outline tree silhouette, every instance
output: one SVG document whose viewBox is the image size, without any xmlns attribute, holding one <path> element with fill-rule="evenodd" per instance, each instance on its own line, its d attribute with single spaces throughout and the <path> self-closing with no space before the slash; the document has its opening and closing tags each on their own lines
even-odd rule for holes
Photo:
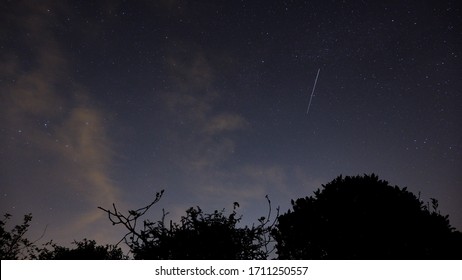
<svg viewBox="0 0 462 280">
<path fill-rule="evenodd" d="M 448 216 L 442 216 L 437 209 L 438 203 L 436 199 L 432 199 L 432 209 L 405 188 L 391 187 L 387 181 L 379 180 L 377 176 L 373 174 L 364 176 L 344 177 L 340 176 L 331 182 L 323 186 L 322 190 L 315 191 L 313 196 L 292 200 L 292 209 L 278 218 L 278 223 L 272 232 L 277 243 L 276 249 L 280 259 L 453 259 L 462 257 L 462 234 L 450 226 Z"/>
<path fill-rule="evenodd" d="M 189 208 L 179 224 L 171 223 L 169 227 L 166 227 L 163 222 L 157 223 L 146 222 L 146 226 L 142 234 L 152 242 L 140 243 L 134 243 L 134 257 L 138 259 L 266 259 L 266 253 L 262 251 L 258 242 L 254 242 L 258 236 L 259 232 L 247 227 L 241 228 L 235 228 L 239 220 L 234 212 L 228 216 L 224 215 L 223 211 L 216 211 L 210 214 L 205 214 L 200 207 L 196 208 Z"/>
<path fill-rule="evenodd" d="M 124 240 L 135 259 L 267 259 L 275 248 L 279 259 L 462 259 L 462 234 L 450 225 L 448 216 L 442 216 L 438 209 L 438 201 L 433 198 L 426 204 L 418 197 L 404 188 L 393 186 L 373 175 L 338 177 L 314 192 L 314 196 L 292 200 L 292 209 L 279 217 L 279 208 L 273 221 L 271 217 L 271 203 L 267 196 L 269 208 L 268 214 L 260 218 L 255 225 L 239 227 L 242 216 L 237 215 L 239 204 L 235 202 L 232 213 L 226 216 L 224 210 L 206 213 L 199 207 L 189 208 L 178 223 L 170 222 L 166 225 L 165 220 L 167 214 L 163 209 L 161 221 L 140 220 L 151 207 L 161 199 L 163 192 L 157 193 L 154 200 L 148 205 L 136 210 L 131 210 L 124 214 L 118 210 L 114 204 L 112 210 L 101 208 L 108 216 L 113 225 L 123 225 L 128 231 L 116 245 L 98 245 L 92 240 L 73 241 L 77 248 L 68 248 L 56 245 L 51 241 L 40 247 L 35 244 L 44 236 L 32 242 L 25 237 L 32 219 L 32 214 L 25 215 L 22 223 L 8 229 L 7 224 L 12 215 L 6 213 L 0 223 L 0 259 L 86 259 L 91 260 L 128 259 L 117 245 Z"/>
<path fill-rule="evenodd" d="M 267 217 L 261 217 L 258 221 L 258 225 L 247 226 L 239 228 L 237 225 L 243 217 L 238 217 L 236 210 L 239 204 L 235 202 L 233 212 L 227 217 L 223 211 L 215 211 L 210 214 L 204 213 L 200 207 L 186 209 L 186 215 L 182 217 L 180 223 L 174 223 L 170 221 L 169 225 L 164 224 L 167 213 L 163 212 L 162 219 L 156 222 L 152 222 L 148 220 L 143 220 L 143 229 L 135 229 L 139 218 L 162 197 L 163 192 L 157 194 L 153 202 L 148 206 L 135 210 L 128 211 L 128 215 L 121 214 L 113 204 L 113 210 L 101 209 L 107 213 L 109 218 L 113 223 L 125 226 L 128 232 L 123 239 L 130 249 L 135 259 L 267 259 L 272 250 L 267 247 L 271 241 L 270 232 L 275 220 L 270 224 L 271 204 L 268 198 L 269 210 Z"/>
<path fill-rule="evenodd" d="M 43 237 L 44 233 L 38 240 L 30 241 L 26 236 L 32 220 L 32 214 L 24 215 L 23 222 L 7 230 L 7 222 L 11 219 L 11 215 L 7 213 L 2 221 L 0 221 L 0 259 L 5 260 L 30 259 L 53 260 L 108 260 L 125 259 L 127 258 L 123 253 L 121 249 L 115 246 L 109 245 L 97 245 L 96 241 L 84 239 L 81 241 L 76 241 L 72 242 L 78 247 L 72 249 L 57 245 L 51 241 L 47 242 L 39 247 L 36 243 Z"/>
<path fill-rule="evenodd" d="M 112 245 L 97 245 L 96 241 L 92 240 L 84 239 L 81 241 L 74 241 L 73 243 L 77 247 L 72 249 L 54 244 L 52 246 L 53 250 L 49 250 L 45 248 L 41 250 L 38 258 L 42 260 L 118 260 L 127 259 L 127 256 L 123 255 L 122 249 Z"/>
<path fill-rule="evenodd" d="M 6 228 L 8 221 L 12 218 L 11 214 L 6 213 L 3 220 L 0 221 L 0 259 L 21 259 L 32 258 L 34 257 L 37 246 L 27 238 L 25 236 L 30 226 L 30 223 L 32 219 L 32 215 L 30 214 L 24 215 L 22 224 L 15 225 L 10 231 Z"/>
</svg>

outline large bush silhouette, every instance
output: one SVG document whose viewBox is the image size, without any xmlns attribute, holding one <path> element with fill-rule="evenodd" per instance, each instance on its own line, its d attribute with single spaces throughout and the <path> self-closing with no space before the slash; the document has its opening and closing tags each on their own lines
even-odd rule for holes
<svg viewBox="0 0 462 280">
<path fill-rule="evenodd" d="M 313 196 L 298 199 L 292 202 L 292 209 L 279 217 L 278 222 L 272 233 L 277 243 L 276 249 L 280 259 L 448 259 L 461 258 L 462 241 L 461 233 L 450 226 L 448 216 L 442 216 L 438 211 L 438 202 L 432 198 L 432 206 L 426 204 L 413 194 L 404 188 L 390 186 L 387 181 L 379 180 L 377 176 L 373 174 L 353 177 L 339 177 L 316 191 Z"/>
<path fill-rule="evenodd" d="M 99 245 L 93 240 L 84 239 L 81 241 L 74 241 L 73 243 L 77 248 L 70 248 L 54 244 L 52 244 L 52 248 L 51 250 L 46 247 L 41 249 L 39 253 L 38 258 L 42 260 L 118 260 L 127 259 L 127 256 L 123 255 L 122 249 L 112 245 Z"/>
<path fill-rule="evenodd" d="M 50 260 L 115 260 L 128 258 L 123 253 L 121 249 L 112 245 L 97 245 L 96 241 L 85 239 L 81 241 L 73 241 L 77 248 L 69 248 L 61 246 L 49 241 L 39 246 L 37 242 L 42 238 L 45 233 L 38 239 L 32 242 L 26 237 L 33 217 L 32 214 L 25 214 L 21 224 L 14 225 L 12 228 L 8 229 L 8 223 L 12 216 L 8 213 L 4 215 L 4 219 L 0 221 L 0 259 L 5 260 L 33 259 Z"/>
<path fill-rule="evenodd" d="M 221 211 L 216 211 L 210 214 L 204 213 L 200 207 L 188 209 L 179 224 L 171 223 L 170 226 L 166 226 L 162 223 L 147 223 L 143 233 L 148 242 L 132 243 L 134 257 L 137 259 L 266 259 L 266 252 L 262 250 L 258 241 L 260 230 L 256 230 L 248 227 L 239 228 L 235 225 L 239 222 L 235 212 L 227 216 Z"/>
<path fill-rule="evenodd" d="M 182 217 L 178 224 L 171 221 L 167 225 L 165 221 L 166 213 L 164 212 L 160 221 L 154 222 L 144 219 L 142 228 L 137 229 L 136 224 L 140 223 L 139 218 L 143 216 L 149 208 L 157 202 L 162 197 L 162 192 L 157 194 L 153 202 L 148 206 L 135 210 L 130 210 L 127 215 L 119 212 L 114 204 L 113 210 L 101 209 L 106 212 L 114 225 L 119 224 L 125 226 L 128 231 L 123 239 L 128 246 L 135 259 L 267 259 L 272 250 L 268 247 L 270 240 L 270 231 L 275 222 L 270 223 L 271 205 L 268 199 L 269 207 L 268 217 L 260 217 L 257 225 L 238 227 L 241 217 L 237 215 L 236 209 L 239 205 L 234 202 L 234 208 L 231 214 L 226 217 L 224 210 L 211 213 L 204 213 L 200 207 L 186 209 L 186 215 Z"/>
<path fill-rule="evenodd" d="M 189 208 L 179 222 L 165 222 L 166 214 L 163 210 L 161 221 L 152 222 L 147 219 L 141 220 L 149 209 L 161 199 L 163 192 L 157 194 L 151 204 L 136 210 L 131 210 L 126 214 L 119 211 L 114 204 L 111 210 L 104 209 L 113 225 L 122 225 L 128 230 L 122 239 L 128 246 L 132 257 L 136 259 L 268 259 L 275 248 L 279 259 L 462 259 L 462 234 L 450 225 L 448 217 L 440 214 L 437 199 L 431 199 L 431 203 L 426 203 L 405 188 L 393 187 L 373 174 L 353 177 L 338 177 L 314 192 L 313 196 L 298 199 L 292 202 L 292 209 L 280 216 L 278 210 L 275 219 L 271 218 L 271 203 L 268 198 L 269 211 L 266 216 L 259 219 L 257 223 L 250 226 L 239 226 L 242 217 L 237 214 L 238 203 L 234 203 L 233 211 L 227 216 L 224 210 L 206 213 L 199 207 Z M 43 236 L 32 242 L 26 237 L 32 218 L 31 214 L 25 215 L 22 223 L 11 227 L 7 226 L 12 215 L 6 214 L 0 222 L 0 259 L 128 259 L 117 245 L 97 245 L 95 241 L 86 239 L 74 242 L 75 248 L 68 248 L 57 245 L 50 241 L 40 246 L 36 244 Z"/>
</svg>

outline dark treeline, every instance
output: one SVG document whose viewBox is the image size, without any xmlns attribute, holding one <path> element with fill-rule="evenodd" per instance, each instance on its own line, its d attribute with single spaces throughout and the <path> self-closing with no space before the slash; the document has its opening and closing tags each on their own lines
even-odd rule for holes
<svg viewBox="0 0 462 280">
<path fill-rule="evenodd" d="M 373 175 L 346 177 L 340 176 L 318 189 L 312 196 L 292 200 L 292 208 L 281 215 L 278 209 L 272 212 L 272 205 L 268 198 L 267 214 L 259 219 L 251 226 L 239 226 L 242 216 L 237 213 L 239 204 L 235 201 L 232 213 L 227 216 L 223 210 L 206 213 L 199 207 L 189 208 L 179 222 L 166 221 L 165 211 L 159 221 L 144 219 L 145 213 L 161 199 L 163 191 L 158 193 L 152 203 L 137 210 L 131 210 L 126 213 L 120 212 L 114 204 L 111 209 L 99 208 L 107 213 L 109 221 L 116 226 L 124 226 L 127 232 L 116 245 L 98 245 L 94 240 L 74 241 L 74 248 L 68 248 L 49 242 L 40 246 L 24 237 L 30 225 L 32 215 L 25 215 L 22 223 L 8 230 L 7 225 L 10 215 L 6 214 L 0 224 L 0 249 L 1 259 L 46 259 L 50 260 L 67 259 L 230 259 L 376 259 L 462 259 L 462 234 L 450 225 L 449 218 L 440 213 L 436 199 L 425 202 L 405 188 L 395 187 Z M 129 256 L 124 254 L 118 246 L 122 241 L 129 247 Z"/>
</svg>

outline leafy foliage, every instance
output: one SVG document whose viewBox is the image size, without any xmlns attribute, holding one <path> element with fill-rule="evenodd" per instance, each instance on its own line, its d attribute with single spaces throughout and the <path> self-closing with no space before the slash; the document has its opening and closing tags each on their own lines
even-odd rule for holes
<svg viewBox="0 0 462 280">
<path fill-rule="evenodd" d="M 73 243 L 77 247 L 72 249 L 54 244 L 52 244 L 52 251 L 45 248 L 41 251 L 39 255 L 39 259 L 54 260 L 118 260 L 127 259 L 127 256 L 123 255 L 122 249 L 112 245 L 97 245 L 95 240 L 84 239 L 81 241 L 74 241 Z"/>
<path fill-rule="evenodd" d="M 462 234 L 450 226 L 448 216 L 443 216 L 437 211 L 438 203 L 436 199 L 432 199 L 432 209 L 405 188 L 391 187 L 387 181 L 379 180 L 377 175 L 368 175 L 344 178 L 341 176 L 314 192 L 314 196 L 302 198 L 292 201 L 292 209 L 279 217 L 278 222 L 272 233 L 277 243 L 276 248 L 280 259 L 450 259 L 462 257 Z"/>
<path fill-rule="evenodd" d="M 41 254 L 50 251 L 46 246 L 53 245 L 52 241 L 47 242 L 41 246 L 37 246 L 37 242 L 42 238 L 45 233 L 46 229 L 41 237 L 34 241 L 30 241 L 26 236 L 32 220 L 32 214 L 28 214 L 24 215 L 22 223 L 14 226 L 10 229 L 7 229 L 7 225 L 12 216 L 10 213 L 6 213 L 3 220 L 0 223 L 0 259 L 16 260 L 25 259 L 39 259 Z"/>
<path fill-rule="evenodd" d="M 0 259 L 4 260 L 8 259 L 12 260 L 25 259 L 60 260 L 114 260 L 127 258 L 123 253 L 121 249 L 115 246 L 109 245 L 97 245 L 96 241 L 84 239 L 81 241 L 73 241 L 77 247 L 72 249 L 60 246 L 50 241 L 40 246 L 36 244 L 41 238 L 32 242 L 25 236 L 29 229 L 32 218 L 31 214 L 24 215 L 22 224 L 16 225 L 9 231 L 6 227 L 8 222 L 11 218 L 11 214 L 5 214 L 3 219 L 0 223 Z"/>
<path fill-rule="evenodd" d="M 158 193 L 150 204 L 136 210 L 129 210 L 127 214 L 120 213 L 114 204 L 112 210 L 101 208 L 108 216 L 113 225 L 123 225 L 128 231 L 116 245 L 99 245 L 93 240 L 74 241 L 75 248 L 67 248 L 55 244 L 51 241 L 40 246 L 35 245 L 43 236 L 32 242 L 26 237 L 32 218 L 31 214 L 24 215 L 23 222 L 8 229 L 8 223 L 11 218 L 11 214 L 5 214 L 0 223 L 0 259 L 95 260 L 116 260 L 128 258 L 117 245 L 124 240 L 135 259 L 268 259 L 275 249 L 279 259 L 462 259 L 462 234 L 450 225 L 448 216 L 443 216 L 438 209 L 438 201 L 433 198 L 427 204 L 405 188 L 393 187 L 373 174 L 353 177 L 338 177 L 314 192 L 313 196 L 292 200 L 292 209 L 280 216 L 278 208 L 275 220 L 271 218 L 271 203 L 267 196 L 269 208 L 267 216 L 261 217 L 255 225 L 239 227 L 242 216 L 237 215 L 239 204 L 235 201 L 232 214 L 226 215 L 224 210 L 206 213 L 199 207 L 189 208 L 178 223 L 170 222 L 166 225 L 165 220 L 167 214 L 164 210 L 160 221 L 141 220 L 149 209 L 161 199 L 163 192 Z"/>
<path fill-rule="evenodd" d="M 12 259 L 10 260 L 32 258 L 34 257 L 34 253 L 37 247 L 30 241 L 25 237 L 31 222 L 32 218 L 31 214 L 24 215 L 22 224 L 16 225 L 10 230 L 6 229 L 7 223 L 11 219 L 11 215 L 7 213 L 4 215 L 4 219 L 0 221 L 0 258 L 3 259 Z"/>
<path fill-rule="evenodd" d="M 130 210 L 126 216 L 119 212 L 115 206 L 113 211 L 100 208 L 107 213 L 113 224 L 122 224 L 130 231 L 122 238 L 130 248 L 135 259 L 267 259 L 271 251 L 268 247 L 271 241 L 269 233 L 274 223 L 270 224 L 271 206 L 269 199 L 270 210 L 267 217 L 260 218 L 257 225 L 241 227 L 237 226 L 242 217 L 237 217 L 237 211 L 238 203 L 234 203 L 233 212 L 228 216 L 224 215 L 224 210 L 214 212 L 210 214 L 204 213 L 200 207 L 189 208 L 178 224 L 170 221 L 169 226 L 165 225 L 165 218 L 167 213 L 163 212 L 162 219 L 156 223 L 144 219 L 142 230 L 137 230 L 136 225 L 140 217 L 162 196 L 162 192 L 157 194 L 153 203 L 137 210 Z"/>
</svg>

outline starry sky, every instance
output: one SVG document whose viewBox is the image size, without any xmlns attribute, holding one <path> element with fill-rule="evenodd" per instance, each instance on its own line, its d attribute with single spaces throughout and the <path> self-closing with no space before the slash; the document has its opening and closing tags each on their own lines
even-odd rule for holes
<svg viewBox="0 0 462 280">
<path fill-rule="evenodd" d="M 265 194 L 284 212 L 290 207 L 290 200 L 306 196 L 339 175 L 355 175 L 373 172 L 392 184 L 407 188 L 424 199 L 438 198 L 442 214 L 449 214 L 452 225 L 462 231 L 462 109 L 461 80 L 462 12 L 456 1 L 342 1 L 338 0 L 288 1 L 198 1 L 161 0 L 153 1 L 1 1 L 0 9 L 0 210 L 14 215 L 17 220 L 30 211 L 34 217 L 29 237 L 34 240 L 46 230 L 43 241 L 52 239 L 63 245 L 86 237 L 102 243 L 116 243 L 123 235 L 124 229 L 112 226 L 98 206 L 109 208 L 114 202 L 122 211 L 145 206 L 152 201 L 156 192 L 166 189 L 163 199 L 148 212 L 147 218 L 159 220 L 163 207 L 175 221 L 188 207 L 198 205 L 206 211 L 225 208 L 231 210 L 234 201 L 239 202 L 244 224 L 254 222 L 268 210 Z M 319 75 L 308 115 L 307 108 L 318 68 Z"/>
</svg>

